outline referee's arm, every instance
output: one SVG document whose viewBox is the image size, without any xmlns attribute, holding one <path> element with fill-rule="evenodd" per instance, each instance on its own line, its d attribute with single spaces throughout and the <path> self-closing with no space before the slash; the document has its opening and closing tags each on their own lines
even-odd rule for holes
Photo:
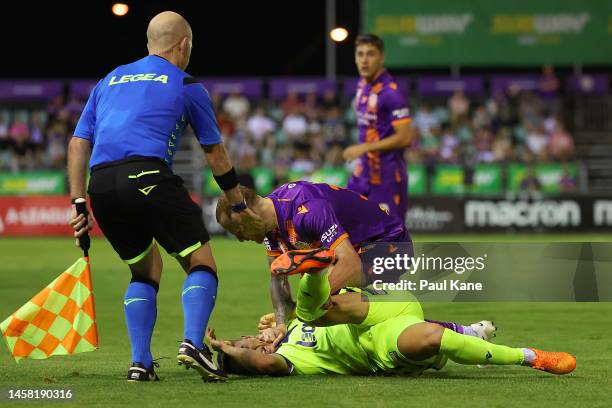
<svg viewBox="0 0 612 408">
<path fill-rule="evenodd" d="M 95 108 L 98 83 L 92 91 L 84 108 L 68 147 L 67 168 L 70 190 L 70 196 L 72 200 L 86 197 L 86 183 L 87 171 L 92 141 L 96 120 Z M 76 239 L 81 236 L 93 228 L 93 219 L 90 214 L 87 219 L 82 215 L 78 215 L 73 204 L 72 215 L 69 223 L 75 231 L 74 235 Z M 78 238 L 76 244 L 78 247 Z"/>
</svg>

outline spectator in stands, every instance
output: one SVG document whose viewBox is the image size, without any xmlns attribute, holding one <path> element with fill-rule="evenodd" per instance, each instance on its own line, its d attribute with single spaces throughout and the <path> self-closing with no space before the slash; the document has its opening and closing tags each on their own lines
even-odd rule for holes
<svg viewBox="0 0 612 408">
<path fill-rule="evenodd" d="M 301 112 L 303 109 L 303 104 L 299 99 L 298 95 L 295 91 L 291 90 L 287 93 L 286 99 L 282 103 L 281 107 L 283 112 L 285 116 L 294 113 Z"/>
<path fill-rule="evenodd" d="M 441 139 L 440 137 L 441 129 L 438 125 L 434 127 L 430 128 L 429 127 L 428 132 L 420 135 L 421 146 L 423 150 L 424 162 L 429 165 L 433 165 L 435 162 L 439 161 L 440 145 Z"/>
<path fill-rule="evenodd" d="M 557 114 L 553 114 L 549 111 L 548 114 L 544 120 L 543 125 L 544 130 L 547 135 L 551 135 L 556 129 L 558 125 L 562 122 L 561 116 Z"/>
<path fill-rule="evenodd" d="M 443 127 L 443 132 L 440 145 L 439 154 L 440 160 L 446 163 L 459 163 L 459 145 L 460 145 L 458 137 L 456 136 L 454 127 L 450 126 Z"/>
<path fill-rule="evenodd" d="M 324 119 L 322 127 L 322 131 L 324 135 L 327 144 L 339 144 L 345 147 L 348 145 L 347 140 L 347 130 L 342 117 L 342 112 L 339 107 L 332 105 L 328 110 Z"/>
<path fill-rule="evenodd" d="M 27 170 L 31 170 L 34 166 L 34 162 L 32 159 L 32 150 L 31 137 L 28 125 L 20 120 L 15 120 L 9 130 L 9 135 L 12 141 L 11 146 L 13 152 L 11 168 L 15 172 Z"/>
<path fill-rule="evenodd" d="M 477 163 L 491 163 L 494 159 L 494 155 L 492 149 L 492 135 L 489 129 L 485 128 L 476 131 L 474 140 L 475 146 L 475 156 L 474 158 Z"/>
<path fill-rule="evenodd" d="M 309 117 L 318 116 L 319 110 L 319 106 L 316 92 L 312 91 L 306 94 L 305 99 L 303 105 L 303 112 Z"/>
<path fill-rule="evenodd" d="M 328 147 L 325 151 L 324 163 L 323 166 L 325 167 L 332 168 L 341 166 L 344 164 L 343 153 L 345 146 L 346 145 L 334 143 Z"/>
<path fill-rule="evenodd" d="M 9 129 L 7 121 L 2 113 L 0 113 L 0 169 L 7 168 L 11 168 L 12 158 L 11 140 L 9 136 Z"/>
<path fill-rule="evenodd" d="M 250 108 L 250 102 L 246 97 L 235 91 L 228 96 L 223 103 L 223 111 L 229 115 L 232 120 L 240 120 L 244 119 L 248 115 Z"/>
<path fill-rule="evenodd" d="M 509 161 L 514 158 L 512 144 L 512 139 L 511 132 L 510 128 L 504 127 L 499 130 L 493 142 L 492 149 L 493 157 L 493 161 L 501 163 L 505 163 Z"/>
<path fill-rule="evenodd" d="M 462 90 L 456 90 L 453 94 L 449 99 L 447 104 L 449 109 L 450 115 L 450 120 L 453 125 L 461 118 L 467 117 L 469 111 L 470 105 L 470 101 L 466 97 Z"/>
<path fill-rule="evenodd" d="M 433 113 L 430 104 L 424 103 L 419 110 L 414 119 L 414 123 L 419 132 L 422 136 L 429 135 L 432 128 L 436 128 L 440 126 L 440 121 L 437 116 Z"/>
<path fill-rule="evenodd" d="M 9 128 L 8 124 L 3 115 L 0 114 L 0 150 L 4 150 L 9 148 L 11 143 L 10 141 L 9 134 Z"/>
<path fill-rule="evenodd" d="M 554 67 L 550 65 L 544 65 L 542 72 L 542 76 L 539 83 L 539 91 L 543 98 L 548 99 L 552 99 L 557 97 L 560 86 L 560 82 L 558 78 L 555 73 Z"/>
<path fill-rule="evenodd" d="M 218 111 L 216 117 L 218 126 L 221 134 L 225 139 L 229 139 L 233 138 L 236 128 L 235 123 L 228 114 L 223 111 Z"/>
<path fill-rule="evenodd" d="M 238 166 L 238 177 L 240 185 L 253 189 L 255 189 L 255 180 L 252 174 L 252 170 L 257 166 L 257 160 L 256 153 L 255 149 L 251 147 L 243 150 Z"/>
<path fill-rule="evenodd" d="M 44 153 L 44 149 L 46 143 L 44 131 L 44 125 L 42 117 L 40 112 L 32 112 L 30 119 L 30 129 L 32 150 L 34 157 L 35 163 L 42 163 L 42 157 Z"/>
<path fill-rule="evenodd" d="M 524 92 L 521 96 L 519 106 L 519 114 L 521 123 L 528 127 L 539 127 L 543 126 L 544 114 L 544 106 L 542 100 L 532 92 Z"/>
<path fill-rule="evenodd" d="M 324 110 L 328 111 L 333 108 L 340 108 L 340 102 L 337 95 L 336 91 L 332 89 L 329 89 L 324 92 L 322 101 L 321 105 Z"/>
<path fill-rule="evenodd" d="M 553 160 L 559 160 L 561 161 L 566 160 L 572 157 L 574 153 L 574 144 L 571 135 L 566 131 L 561 123 L 557 122 L 554 129 L 549 138 L 548 145 L 548 153 Z"/>
<path fill-rule="evenodd" d="M 571 193 L 577 191 L 577 183 L 576 179 L 570 172 L 568 164 L 564 162 L 563 166 L 561 179 L 559 180 L 560 188 L 563 193 Z"/>
<path fill-rule="evenodd" d="M 268 135 L 268 137 L 265 137 L 262 148 L 258 150 L 260 159 L 259 162 L 261 166 L 267 167 L 271 167 L 275 160 L 277 145 L 276 139 L 273 135 Z"/>
<path fill-rule="evenodd" d="M 536 175 L 534 170 L 532 166 L 527 166 L 526 173 L 522 180 L 520 184 L 520 188 L 521 192 L 523 192 L 533 196 L 533 195 L 537 196 L 541 191 L 542 186 L 540 180 Z"/>
<path fill-rule="evenodd" d="M 218 114 L 222 111 L 222 103 L 221 105 L 222 100 L 222 96 L 219 92 L 215 91 L 214 91 L 210 93 L 211 103 L 212 106 L 214 111 Z"/>
<path fill-rule="evenodd" d="M 65 168 L 66 150 L 68 139 L 68 131 L 66 123 L 58 119 L 56 119 L 49 127 L 47 136 L 48 150 L 48 155 L 51 168 Z"/>
<path fill-rule="evenodd" d="M 284 117 L 282 128 L 288 138 L 290 142 L 301 142 L 308 130 L 308 123 L 306 119 L 300 112 L 298 108 L 294 107 L 289 112 L 285 118 Z"/>
<path fill-rule="evenodd" d="M 305 143 L 296 143 L 294 150 L 295 154 L 293 162 L 291 165 L 291 171 L 308 175 L 312 174 L 315 170 L 315 163 L 312 159 L 310 153 L 310 148 L 309 144 Z"/>
<path fill-rule="evenodd" d="M 265 135 L 272 133 L 276 130 L 276 125 L 274 121 L 270 118 L 265 115 L 265 110 L 259 106 L 255 110 L 253 115 L 247 120 L 246 127 L 256 141 L 263 139 Z"/>
<path fill-rule="evenodd" d="M 306 119 L 307 123 L 307 133 L 312 134 L 318 134 L 322 132 L 322 128 L 319 115 L 319 111 L 316 109 L 306 109 L 304 115 Z"/>
<path fill-rule="evenodd" d="M 542 128 L 536 126 L 532 126 L 528 128 L 526 139 L 527 154 L 526 161 L 533 161 L 533 160 L 541 162 L 547 160 L 547 151 L 548 139 Z"/>
<path fill-rule="evenodd" d="M 491 126 L 492 122 L 492 119 L 485 105 L 481 105 L 476 108 L 472 120 L 472 126 L 476 129 L 478 129 Z"/>
</svg>

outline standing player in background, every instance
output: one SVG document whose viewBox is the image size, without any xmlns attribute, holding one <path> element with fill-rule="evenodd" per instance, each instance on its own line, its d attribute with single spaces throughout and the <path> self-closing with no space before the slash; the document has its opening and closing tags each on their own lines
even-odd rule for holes
<svg viewBox="0 0 612 408">
<path fill-rule="evenodd" d="M 158 379 L 154 371 L 150 345 L 157 314 L 156 298 L 162 271 L 162 261 L 156 241 L 169 253 L 175 256 L 187 274 L 182 293 L 184 316 L 184 340 L 180 346 L 177 358 L 180 364 L 195 368 L 205 380 L 223 380 L 227 375 L 213 363 L 210 351 L 203 343 L 205 330 L 215 302 L 218 281 L 216 265 L 211 250 L 200 207 L 192 201 L 180 177 L 172 174 L 171 165 L 184 128 L 190 123 L 198 138 L 217 182 L 232 204 L 232 216 L 248 224 L 254 221 L 253 214 L 247 207 L 238 185 L 238 180 L 221 139 L 208 93 L 201 84 L 183 71 L 188 66 L 192 45 L 192 32 L 187 20 L 174 12 L 162 12 L 150 21 L 147 31 L 149 55 L 135 62 L 118 67 L 98 83 L 91 93 L 69 145 L 68 164 L 71 198 L 85 197 L 87 165 L 91 148 L 89 194 L 94 215 L 106 237 L 124 262 L 129 265 L 132 275 L 124 300 L 127 325 L 132 349 L 132 365 L 128 372 L 128 381 L 149 381 Z M 73 211 L 71 222 L 77 238 L 91 228 L 92 221 Z"/>
<path fill-rule="evenodd" d="M 348 188 L 360 193 L 379 204 L 393 216 L 400 218 L 403 223 L 407 209 L 407 192 L 408 184 L 405 161 L 403 156 L 405 148 L 409 146 L 412 138 L 411 119 L 405 101 L 392 77 L 384 67 L 384 41 L 374 34 L 365 34 L 356 38 L 355 62 L 361 78 L 359 82 L 356 97 L 357 122 L 359 131 L 359 144 L 347 147 L 343 153 L 344 160 L 360 160 L 348 183 Z"/>
</svg>

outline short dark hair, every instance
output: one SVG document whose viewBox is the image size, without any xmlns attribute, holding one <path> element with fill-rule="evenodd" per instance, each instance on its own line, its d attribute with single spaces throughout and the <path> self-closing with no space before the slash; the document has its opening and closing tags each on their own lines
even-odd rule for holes
<svg viewBox="0 0 612 408">
<path fill-rule="evenodd" d="M 365 33 L 367 34 L 362 34 L 357 37 L 355 41 L 355 47 L 365 44 L 370 44 L 377 48 L 381 53 L 384 53 L 384 41 L 380 37 L 375 34 L 371 33 Z"/>
</svg>

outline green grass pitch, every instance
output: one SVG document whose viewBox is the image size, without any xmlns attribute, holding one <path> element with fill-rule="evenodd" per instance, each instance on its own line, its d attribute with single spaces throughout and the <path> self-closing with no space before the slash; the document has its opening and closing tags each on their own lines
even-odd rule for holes
<svg viewBox="0 0 612 408">
<path fill-rule="evenodd" d="M 194 371 L 177 367 L 175 357 L 182 334 L 182 310 L 180 296 L 184 275 L 172 258 L 164 256 L 165 269 L 158 300 L 158 318 L 153 340 L 153 357 L 164 357 L 158 372 L 162 380 L 158 383 L 132 384 L 125 381 L 126 371 L 130 364 L 130 348 L 123 315 L 123 294 L 129 279 L 128 269 L 116 256 L 105 240 L 93 240 L 91 258 L 101 347 L 97 352 L 15 363 L 4 344 L 0 345 L 0 389 L 17 388 L 73 388 L 75 401 L 56 405 L 113 407 L 128 405 L 145 408 L 161 406 L 218 407 L 279 406 L 286 407 L 395 407 L 433 407 L 456 406 L 484 407 L 559 406 L 612 407 L 612 341 L 612 303 L 516 303 L 424 304 L 425 315 L 429 318 L 467 323 L 491 318 L 501 327 L 496 342 L 509 345 L 538 347 L 572 352 L 578 359 L 578 368 L 571 376 L 559 377 L 520 367 L 475 368 L 459 366 L 450 362 L 442 372 L 426 373 L 419 378 L 387 377 L 335 377 L 329 376 L 274 378 L 233 377 L 226 384 L 204 384 Z M 220 283 L 218 299 L 211 323 L 221 337 L 230 338 L 255 332 L 258 317 L 271 309 L 265 256 L 259 246 L 216 237 L 213 247 L 220 273 Z M 73 262 L 80 255 L 69 239 L 16 239 L 0 238 L 0 321 L 8 316 Z M 609 236 L 560 236 L 514 235 L 510 239 L 550 241 L 609 241 Z M 416 236 L 415 241 L 485 241 L 507 240 L 507 236 Z M 13 405 L 23 407 L 25 403 L 11 403 L 0 400 L 0 408 Z"/>
</svg>

